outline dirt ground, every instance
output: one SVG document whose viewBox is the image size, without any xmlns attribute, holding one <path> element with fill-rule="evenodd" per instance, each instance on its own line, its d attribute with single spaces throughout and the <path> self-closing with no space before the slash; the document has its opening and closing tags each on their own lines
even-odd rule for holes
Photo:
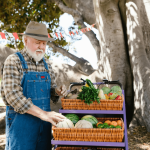
<svg viewBox="0 0 150 150">
<path fill-rule="evenodd" d="M 137 126 L 139 127 L 133 127 L 135 128 L 128 129 L 128 146 L 130 150 L 150 150 L 150 131 L 149 133 L 147 132 L 145 127 Z M 4 150 L 5 148 L 6 137 L 5 136 L 5 129 L 0 129 L 0 150 Z M 0 107 L 0 111 L 1 109 L 0 113 L 4 112 L 5 111 L 5 107 Z"/>
</svg>

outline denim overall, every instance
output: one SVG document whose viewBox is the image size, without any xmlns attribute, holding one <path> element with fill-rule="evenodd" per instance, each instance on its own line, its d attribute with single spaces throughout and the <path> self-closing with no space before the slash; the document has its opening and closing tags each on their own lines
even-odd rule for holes
<svg viewBox="0 0 150 150">
<path fill-rule="evenodd" d="M 6 106 L 6 145 L 5 150 L 51 150 L 51 123 L 43 121 L 40 119 L 36 117 L 26 113 L 24 114 L 20 114 L 14 111 L 13 107 L 9 106 Z M 21 85 L 23 89 L 23 95 L 27 98 L 31 98 L 34 105 L 38 106 L 40 108 L 45 111 L 51 111 L 50 108 L 50 94 L 51 80 L 50 76 L 48 72 L 48 67 L 44 59 L 45 58 L 43 58 L 45 69 L 46 67 L 47 72 L 29 72 L 27 71 L 28 67 L 21 53 L 17 52 L 18 57 L 19 57 L 22 64 L 22 68 L 24 69 L 23 76 L 21 83 Z"/>
</svg>

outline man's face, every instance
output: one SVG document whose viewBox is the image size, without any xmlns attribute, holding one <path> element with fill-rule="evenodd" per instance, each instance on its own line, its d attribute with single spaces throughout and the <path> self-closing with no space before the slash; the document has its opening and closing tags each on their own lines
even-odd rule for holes
<svg viewBox="0 0 150 150">
<path fill-rule="evenodd" d="M 26 37 L 25 39 L 25 43 L 27 51 L 35 60 L 36 61 L 40 61 L 43 57 L 44 56 L 47 42 L 45 41 L 37 40 L 33 38 L 29 37 Z"/>
</svg>

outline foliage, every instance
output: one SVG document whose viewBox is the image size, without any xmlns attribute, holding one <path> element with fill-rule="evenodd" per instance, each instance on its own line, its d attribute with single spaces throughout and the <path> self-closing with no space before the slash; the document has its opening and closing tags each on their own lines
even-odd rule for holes
<svg viewBox="0 0 150 150">
<path fill-rule="evenodd" d="M 4 29 L 8 32 L 16 32 L 21 33 L 26 30 L 26 26 L 31 20 L 34 21 L 40 22 L 43 21 L 48 22 L 48 32 L 52 32 L 52 28 L 53 30 L 54 26 L 57 27 L 58 25 L 59 18 L 62 13 L 58 7 L 53 3 L 45 3 L 44 1 L 38 0 L 33 0 L 32 4 L 30 1 L 31 0 L 6 0 L 4 1 L 0 1 L 0 6 L 2 6 L 0 10 L 0 18 L 1 20 L 4 24 L 5 25 L 1 27 L 4 31 Z"/>
<path fill-rule="evenodd" d="M 21 40 L 16 40 L 13 38 L 7 37 L 8 43 L 6 45 L 7 47 L 14 48 L 14 49 L 17 48 L 20 50 L 22 50 L 24 47 L 23 41 Z M 22 39 L 22 37 L 19 38 Z M 6 34 L 5 33 L 5 35 L 6 35 Z"/>
<path fill-rule="evenodd" d="M 56 4 L 41 0 L 33 0 L 32 2 L 29 0 L 3 0 L 5 1 L 0 1 L 0 7 L 1 5 L 0 14 L 0 19 L 3 23 L 1 26 L 1 30 L 3 30 L 7 32 L 14 33 L 12 32 L 22 33 L 25 31 L 27 24 L 31 21 L 43 22 L 47 23 L 47 28 L 49 33 L 55 32 L 54 31 L 54 29 L 58 27 L 59 18 L 63 13 L 57 6 Z M 54 44 L 61 46 L 63 46 L 67 44 L 63 38 L 60 39 L 53 42 L 56 43 Z M 22 48 L 22 44 L 21 40 L 17 42 L 17 46 L 20 50 Z M 14 43 L 10 43 L 6 45 L 13 48 Z M 21 37 L 22 36 L 18 37 L 21 38 Z"/>
</svg>

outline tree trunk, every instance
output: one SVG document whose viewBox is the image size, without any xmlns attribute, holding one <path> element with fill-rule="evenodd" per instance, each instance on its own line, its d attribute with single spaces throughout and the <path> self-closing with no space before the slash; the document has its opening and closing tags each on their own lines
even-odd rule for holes
<svg viewBox="0 0 150 150">
<path fill-rule="evenodd" d="M 106 45 L 104 41 L 103 46 L 101 45 L 100 49 L 96 48 L 96 52 L 98 60 L 99 69 L 100 73 L 99 75 L 102 79 L 107 78 L 111 80 L 118 80 L 119 78 L 120 82 L 122 82 L 125 92 L 126 100 L 127 116 L 128 124 L 129 124 L 132 118 L 133 110 L 133 80 L 132 73 L 129 61 L 129 57 L 126 53 L 128 50 L 124 47 L 127 47 L 127 43 L 124 39 L 124 34 L 123 34 L 124 30 L 126 33 L 126 26 L 122 27 L 122 23 L 121 20 L 126 22 L 125 2 L 125 0 L 121 0 L 119 4 L 116 2 L 115 4 L 118 12 L 117 12 L 119 16 L 118 20 L 117 17 L 113 19 L 113 13 L 109 12 L 107 12 L 108 16 L 104 16 L 108 19 L 106 20 L 105 21 L 105 25 L 104 25 L 106 30 L 104 32 L 108 31 L 108 32 L 112 29 L 106 29 L 110 26 L 106 24 L 108 23 L 114 25 L 118 23 L 118 21 L 120 26 L 119 29 L 120 30 L 114 29 L 113 33 L 111 37 L 113 39 L 115 35 L 118 35 L 118 38 L 116 40 L 116 46 L 114 41 L 110 41 L 110 44 L 108 40 Z M 88 0 L 86 4 L 84 0 L 73 0 L 75 1 L 68 0 L 64 0 L 65 3 L 68 7 L 73 9 L 79 12 L 82 16 L 83 20 L 87 22 L 89 24 L 93 24 L 95 21 L 95 13 L 93 13 L 93 2 L 92 0 Z M 105 45 L 107 48 L 108 52 L 103 49 L 103 52 L 101 52 L 101 48 L 104 48 Z M 109 46 L 113 52 L 110 54 L 108 45 Z M 120 39 L 119 34 L 121 33 L 122 35 L 120 35 L 122 39 L 122 40 L 119 44 Z M 117 21 L 113 21 L 116 23 L 110 22 L 117 18 Z M 96 24 L 97 30 L 98 28 L 98 24 Z M 112 67 L 111 71 L 110 71 L 109 67 Z M 90 40 L 91 42 L 91 38 L 87 35 Z M 114 45 L 112 48 L 113 42 L 114 42 L 115 47 Z M 100 36 L 101 36 L 101 31 L 99 32 Z M 108 39 L 109 37 L 109 33 L 107 35 Z M 120 8 L 122 9 L 118 8 L 118 4 Z M 121 12 L 121 18 L 120 16 L 119 12 L 120 14 Z M 106 13 L 102 15 L 106 15 Z M 101 43 L 101 39 L 99 42 Z M 105 62 L 103 65 L 103 61 Z M 113 53 L 113 56 L 111 56 L 112 54 Z M 104 6 L 105 7 L 103 4 L 102 7 Z M 94 19 L 89 19 L 92 18 Z M 118 50 L 119 47 L 119 52 Z M 118 69 L 121 68 L 123 69 Z"/>
<path fill-rule="evenodd" d="M 132 75 L 130 69 L 129 63 L 127 57 L 125 44 L 124 37 L 123 27 L 122 25 L 120 11 L 118 7 L 118 2 L 115 0 L 93 0 L 93 2 L 96 18 L 97 28 L 99 32 L 101 47 L 101 51 L 99 65 L 98 67 L 101 72 L 104 72 L 105 78 L 109 79 L 110 80 L 119 80 L 122 84 L 125 91 L 127 112 L 128 124 L 130 120 L 131 122 L 132 112 L 131 110 L 132 106 L 133 97 L 132 88 L 133 90 L 132 83 Z"/>
<path fill-rule="evenodd" d="M 126 6 L 127 26 L 127 32 L 128 38 L 129 52 L 130 62 L 134 78 L 133 82 L 134 84 L 134 94 L 135 92 L 134 101 L 134 107 L 135 105 L 134 113 L 134 117 L 131 125 L 139 124 L 147 127 L 148 132 L 150 132 L 150 83 L 150 79 L 149 81 L 150 75 L 150 63 L 147 56 L 146 49 L 149 45 L 145 45 L 144 40 L 145 39 L 149 40 L 150 27 L 149 25 L 147 16 L 145 12 L 145 7 L 143 1 L 144 0 L 137 0 L 139 1 L 133 0 L 127 0 L 126 2 Z M 143 36 L 143 32 L 145 33 Z"/>
<path fill-rule="evenodd" d="M 12 48 L 7 47 L 0 44 L 0 68 L 2 68 L 4 62 L 7 57 L 11 54 L 16 52 L 16 50 Z M 2 75 L 0 71 L 0 78 L 2 78 Z"/>
<path fill-rule="evenodd" d="M 126 89 L 126 97 L 128 92 L 131 101 L 132 99 L 132 82 L 134 87 L 134 117 L 132 121 L 131 125 L 142 125 L 146 126 L 147 130 L 150 131 L 150 108 L 149 110 L 150 103 L 149 99 L 150 99 L 149 93 L 150 89 L 149 76 L 150 78 L 150 64 L 148 58 L 149 55 L 147 51 L 149 45 L 148 44 L 149 37 L 149 33 L 150 29 L 148 25 L 148 19 L 146 15 L 145 8 L 142 0 L 126 0 L 126 3 L 121 2 L 114 0 L 94 0 L 93 3 L 96 16 L 96 21 L 100 36 L 101 50 L 101 58 L 102 62 L 99 63 L 99 67 L 103 68 L 105 73 L 108 77 L 113 79 L 117 77 L 123 84 L 124 89 Z M 109 66 L 111 71 L 107 71 L 106 68 L 107 64 Z M 128 45 L 124 42 L 126 38 L 128 42 Z M 128 31 L 123 30 L 124 25 Z M 146 31 L 147 36 L 143 35 Z M 124 19 L 126 15 L 126 20 Z M 133 79 L 131 78 L 133 74 Z M 126 98 L 126 99 L 128 103 L 128 99 Z M 103 66 L 102 61 L 104 64 Z M 130 69 L 132 72 L 131 74 Z M 117 76 L 120 75 L 121 77 Z M 128 113 L 128 106 L 127 111 Z M 123 7 L 126 6 L 126 8 Z"/>
<path fill-rule="evenodd" d="M 6 112 L 2 112 L 4 113 L 0 113 L 0 129 L 5 128 L 5 120 Z"/>
<path fill-rule="evenodd" d="M 91 25 L 91 24 L 95 23 L 96 19 L 94 14 L 93 1 L 94 0 L 86 0 L 86 3 L 85 0 L 63 0 L 68 7 L 73 9 L 79 12 L 81 16 L 82 16 L 84 21 Z"/>
</svg>

